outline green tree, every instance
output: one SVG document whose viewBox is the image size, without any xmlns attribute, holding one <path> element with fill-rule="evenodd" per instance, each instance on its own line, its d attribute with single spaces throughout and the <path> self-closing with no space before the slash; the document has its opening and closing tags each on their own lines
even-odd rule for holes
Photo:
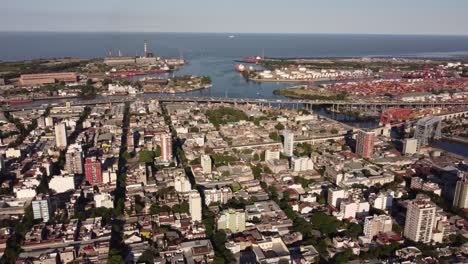
<svg viewBox="0 0 468 264">
<path fill-rule="evenodd" d="M 279 123 L 275 125 L 275 129 L 279 130 L 283 130 L 285 128 L 283 124 Z"/>
<path fill-rule="evenodd" d="M 325 234 L 331 234 L 336 233 L 341 223 L 335 217 L 327 215 L 323 213 L 314 213 L 311 218 L 312 226 L 320 231 Z"/>
<path fill-rule="evenodd" d="M 138 158 L 140 163 L 144 163 L 149 164 L 153 162 L 155 157 L 155 153 L 151 151 L 145 150 L 143 150 L 138 153 Z"/>
<path fill-rule="evenodd" d="M 150 214 L 158 214 L 162 212 L 171 212 L 171 208 L 169 206 L 165 205 L 161 206 L 157 203 L 153 203 L 150 207 Z"/>
<path fill-rule="evenodd" d="M 241 120 L 248 120 L 248 116 L 242 111 L 234 108 L 221 106 L 221 107 L 212 110 L 208 110 L 207 109 L 206 114 L 210 122 L 217 127 L 219 127 L 219 125 L 226 124 L 232 122 L 237 122 Z"/>
<path fill-rule="evenodd" d="M 345 235 L 349 237 L 357 239 L 360 234 L 362 234 L 362 226 L 358 224 L 354 223 L 349 223 L 346 230 L 345 231 Z"/>
<path fill-rule="evenodd" d="M 273 140 L 278 142 L 281 141 L 281 138 L 277 132 L 273 132 L 269 133 L 269 138 Z"/>
<path fill-rule="evenodd" d="M 123 256 L 117 255 L 113 255 L 108 258 L 107 264 L 123 264 L 125 263 L 122 257 Z"/>
<path fill-rule="evenodd" d="M 81 86 L 80 89 L 80 97 L 84 99 L 90 99 L 94 98 L 97 94 L 97 89 L 93 86 L 88 84 L 84 86 Z"/>
<path fill-rule="evenodd" d="M 138 259 L 138 263 L 153 264 L 154 264 L 154 257 L 158 255 L 158 251 L 157 250 L 153 248 L 148 248 L 150 249 L 145 250 L 142 254 Z"/>
<path fill-rule="evenodd" d="M 154 157 L 160 157 L 161 155 L 161 147 L 159 146 L 157 146 L 155 151 L 154 152 Z"/>
<path fill-rule="evenodd" d="M 189 213 L 189 205 L 187 201 L 185 201 L 180 204 L 175 205 L 172 209 L 174 213 Z"/>
<path fill-rule="evenodd" d="M 351 249 L 347 248 L 342 252 L 339 253 L 334 256 L 334 262 L 339 264 L 343 263 L 347 263 L 353 257 L 353 253 Z"/>
<path fill-rule="evenodd" d="M 208 76 L 203 76 L 201 79 L 201 83 L 205 85 L 207 84 L 211 84 L 212 82 L 211 78 Z"/>
<path fill-rule="evenodd" d="M 252 172 L 253 174 L 255 179 L 260 180 L 261 178 L 262 169 L 260 165 L 259 164 L 255 166 L 251 166 Z"/>
</svg>

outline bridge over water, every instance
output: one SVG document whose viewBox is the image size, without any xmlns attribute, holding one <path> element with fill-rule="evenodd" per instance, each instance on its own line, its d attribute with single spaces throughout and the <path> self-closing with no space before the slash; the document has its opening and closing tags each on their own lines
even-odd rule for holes
<svg viewBox="0 0 468 264">
<path fill-rule="evenodd" d="M 257 104 L 271 106 L 285 106 L 299 108 L 301 107 L 309 109 L 313 106 L 331 106 L 333 110 L 339 110 L 357 108 L 367 112 L 368 110 L 381 111 L 390 108 L 408 108 L 417 109 L 429 107 L 449 107 L 461 109 L 468 107 L 468 102 L 409 102 L 387 101 L 369 101 L 359 100 L 355 101 L 335 100 L 317 100 L 295 99 L 265 99 L 243 98 L 200 97 L 157 96 L 148 98 L 136 97 L 110 97 L 101 99 L 87 100 L 83 100 L 75 98 L 68 101 L 73 105 L 89 105 L 130 102 L 141 100 L 145 101 L 152 100 L 158 100 L 161 102 L 187 102 L 210 103 L 246 104 Z M 51 100 L 44 100 L 44 104 L 35 106 L 31 104 L 27 104 L 8 106 L 3 106 L 5 111 L 15 111 L 26 110 L 43 107 L 52 104 Z"/>
</svg>

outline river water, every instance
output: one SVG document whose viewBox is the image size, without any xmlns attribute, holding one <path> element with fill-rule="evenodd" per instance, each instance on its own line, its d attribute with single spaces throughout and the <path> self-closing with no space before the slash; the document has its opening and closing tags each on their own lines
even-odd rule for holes
<svg viewBox="0 0 468 264">
<path fill-rule="evenodd" d="M 243 98 L 281 99 L 285 97 L 272 94 L 275 89 L 291 86 L 293 84 L 275 83 L 262 83 L 248 82 L 234 70 L 235 61 L 246 56 L 258 56 L 264 54 L 268 57 L 373 57 L 377 56 L 392 57 L 463 57 L 468 58 L 468 36 L 421 36 L 399 35 L 362 35 L 340 34 L 237 34 L 231 39 L 228 34 L 185 33 L 30 33 L 0 32 L 0 60 L 17 60 L 60 57 L 89 58 L 105 57 L 108 50 L 112 50 L 116 55 L 119 49 L 124 55 L 134 56 L 143 54 L 143 41 L 148 39 L 148 49 L 157 56 L 166 57 L 183 57 L 189 64 L 173 74 L 209 75 L 214 83 L 212 88 L 182 94 L 178 96 L 201 96 Z M 317 109 L 317 113 L 360 127 L 375 127 L 377 122 L 367 121 L 363 122 L 355 121 L 344 115 L 331 115 L 323 109 Z"/>
</svg>

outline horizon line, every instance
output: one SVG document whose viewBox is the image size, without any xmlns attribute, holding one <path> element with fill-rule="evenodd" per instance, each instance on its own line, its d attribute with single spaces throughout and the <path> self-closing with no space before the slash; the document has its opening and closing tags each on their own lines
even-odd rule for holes
<svg viewBox="0 0 468 264">
<path fill-rule="evenodd" d="M 425 36 L 460 37 L 468 37 L 468 33 L 464 34 L 454 34 L 432 33 L 356 33 L 334 32 L 267 32 L 221 32 L 209 31 L 205 32 L 199 31 L 201 32 L 171 31 L 105 31 L 73 31 L 51 30 L 0 30 L 0 33 L 70 33 L 89 33 L 93 34 L 106 33 L 134 34 L 149 34 L 153 33 L 155 34 L 159 33 L 166 34 L 228 34 L 233 35 L 237 34 L 254 35 L 318 35 L 369 35 L 392 36 Z"/>
</svg>

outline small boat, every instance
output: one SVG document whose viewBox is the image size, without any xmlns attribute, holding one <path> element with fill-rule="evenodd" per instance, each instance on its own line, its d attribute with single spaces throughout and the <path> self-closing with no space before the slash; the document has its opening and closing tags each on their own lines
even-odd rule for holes
<svg viewBox="0 0 468 264">
<path fill-rule="evenodd" d="M 229 38 L 235 38 L 235 36 L 234 35 L 230 35 Z"/>
</svg>

